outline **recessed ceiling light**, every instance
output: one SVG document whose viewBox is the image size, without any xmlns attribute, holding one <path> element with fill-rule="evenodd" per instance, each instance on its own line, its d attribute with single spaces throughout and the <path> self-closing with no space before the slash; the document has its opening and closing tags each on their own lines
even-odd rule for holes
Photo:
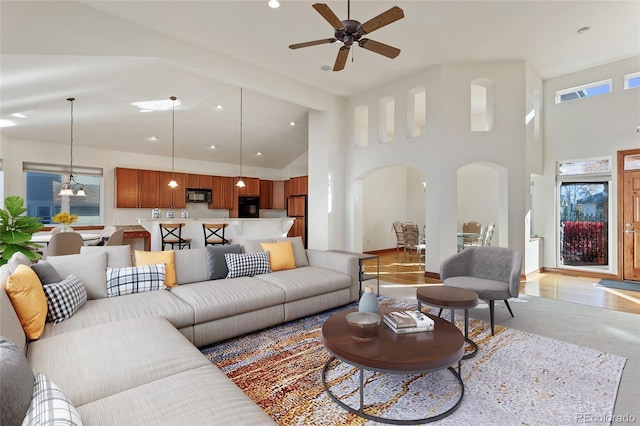
<svg viewBox="0 0 640 426">
<path fill-rule="evenodd" d="M 152 142 L 156 142 L 160 139 L 159 138 L 155 136 L 151 136 L 147 138 L 148 141 Z"/>
<path fill-rule="evenodd" d="M 291 121 L 290 124 L 290 126 L 294 126 L 297 124 L 293 121 Z"/>
<path fill-rule="evenodd" d="M 21 113 L 14 113 L 10 115 L 13 117 L 18 118 L 27 118 L 27 116 Z"/>
<path fill-rule="evenodd" d="M 324 65 L 319 68 L 323 71 L 328 71 L 332 70 L 332 67 L 328 65 Z"/>
<path fill-rule="evenodd" d="M 583 27 L 577 30 L 578 35 L 579 34 L 583 34 L 589 31 L 590 29 L 590 27 L 588 26 L 584 26 L 586 27 Z"/>
<path fill-rule="evenodd" d="M 269 0 L 268 3 L 269 7 L 274 8 L 274 9 L 279 7 L 280 5 L 279 1 L 277 0 Z"/>
<path fill-rule="evenodd" d="M 140 108 L 141 112 L 158 111 L 163 111 L 171 109 L 173 105 L 172 100 L 168 99 L 162 99 L 160 100 L 155 100 L 132 102 L 131 105 Z M 175 100 L 175 107 L 179 107 L 181 104 L 179 100 Z"/>
<path fill-rule="evenodd" d="M 257 156 L 261 156 L 262 154 L 262 152 L 257 152 L 256 154 Z"/>
<path fill-rule="evenodd" d="M 217 104 L 215 108 L 219 110 L 223 109 L 223 106 L 221 104 Z"/>
<path fill-rule="evenodd" d="M 209 148 L 211 149 L 215 149 L 218 147 L 215 145 L 210 145 Z"/>
</svg>

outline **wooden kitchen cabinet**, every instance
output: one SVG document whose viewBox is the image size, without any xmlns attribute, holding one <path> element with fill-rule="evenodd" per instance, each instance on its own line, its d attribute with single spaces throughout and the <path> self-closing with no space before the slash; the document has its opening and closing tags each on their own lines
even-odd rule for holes
<svg viewBox="0 0 640 426">
<path fill-rule="evenodd" d="M 156 208 L 159 204 L 159 193 L 158 189 L 159 183 L 159 171 L 147 170 L 139 170 L 138 181 L 138 207 L 143 208 Z"/>
<path fill-rule="evenodd" d="M 185 194 L 186 174 L 182 173 L 163 172 L 159 172 L 158 195 L 158 203 L 157 207 L 161 208 L 182 209 L 186 208 Z M 169 187 L 168 183 L 173 177 L 178 184 L 178 187 L 174 188 Z"/>
<path fill-rule="evenodd" d="M 211 176 L 212 202 L 208 204 L 210 209 L 231 209 L 234 205 L 233 201 L 234 199 L 234 178 L 222 176 Z"/>
<path fill-rule="evenodd" d="M 243 182 L 244 180 L 246 186 L 243 188 L 236 188 L 237 190 L 236 194 L 239 196 L 260 196 L 260 179 L 258 178 L 243 177 Z M 234 183 L 238 181 L 240 178 L 236 176 Z"/>
<path fill-rule="evenodd" d="M 158 207 L 159 199 L 158 185 L 160 172 L 151 170 L 146 170 L 122 168 L 115 168 L 115 186 L 116 208 L 153 208 Z"/>
<path fill-rule="evenodd" d="M 287 235 L 289 237 L 295 237 L 300 236 L 305 247 L 307 247 L 306 242 L 306 219 L 302 217 L 294 218 L 294 222 Z"/>
<path fill-rule="evenodd" d="M 260 193 L 259 206 L 260 209 L 272 209 L 272 203 L 273 182 L 270 180 L 259 180 L 259 186 L 260 184 L 259 193 Z"/>
<path fill-rule="evenodd" d="M 286 209 L 286 201 L 287 197 L 285 195 L 285 181 L 272 181 L 272 207 L 270 208 L 277 209 Z"/>
<path fill-rule="evenodd" d="M 306 212 L 306 197 L 302 196 L 293 196 L 288 198 L 288 216 L 305 216 Z"/>
<path fill-rule="evenodd" d="M 186 187 L 196 189 L 212 189 L 212 184 L 211 180 L 212 176 L 208 175 L 194 174 L 187 174 L 187 178 Z"/>
<path fill-rule="evenodd" d="M 298 177 L 294 177 L 290 179 L 290 196 L 301 195 L 308 195 L 308 176 L 300 176 Z"/>
</svg>

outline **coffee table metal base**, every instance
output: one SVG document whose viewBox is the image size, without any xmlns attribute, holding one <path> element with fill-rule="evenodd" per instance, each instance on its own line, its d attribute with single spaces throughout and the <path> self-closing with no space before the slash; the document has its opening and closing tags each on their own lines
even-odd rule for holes
<svg viewBox="0 0 640 426">
<path fill-rule="evenodd" d="M 321 377 L 323 388 L 330 398 L 347 411 L 365 419 L 390 424 L 398 424 L 402 425 L 409 424 L 422 424 L 437 421 L 450 415 L 458 409 L 462 401 L 464 394 L 464 384 L 460 375 L 461 361 L 458 362 L 458 371 L 453 367 L 446 368 L 454 375 L 460 386 L 460 395 L 458 399 L 452 407 L 443 412 L 433 416 L 417 419 L 393 419 L 371 415 L 364 412 L 364 369 L 358 366 L 353 367 L 360 369 L 359 380 L 359 386 L 360 408 L 356 409 L 348 405 L 333 394 L 326 382 L 326 374 L 330 364 L 338 358 L 331 356 L 326 362 L 322 368 Z M 392 373 L 399 374 L 398 372 L 390 372 Z M 352 366 L 354 364 L 346 363 Z"/>
</svg>

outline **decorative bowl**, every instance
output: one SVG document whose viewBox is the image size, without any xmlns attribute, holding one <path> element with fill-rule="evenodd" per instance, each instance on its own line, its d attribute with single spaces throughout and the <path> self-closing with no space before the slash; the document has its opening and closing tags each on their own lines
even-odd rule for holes
<svg viewBox="0 0 640 426">
<path fill-rule="evenodd" d="M 348 327 L 353 337 L 364 340 L 373 338 L 377 334 L 381 319 L 379 315 L 367 312 L 354 312 L 347 314 L 346 319 Z"/>
</svg>

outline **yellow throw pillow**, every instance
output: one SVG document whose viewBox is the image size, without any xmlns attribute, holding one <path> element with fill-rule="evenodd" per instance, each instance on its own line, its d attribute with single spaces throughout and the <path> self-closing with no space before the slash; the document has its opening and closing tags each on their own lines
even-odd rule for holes
<svg viewBox="0 0 640 426">
<path fill-rule="evenodd" d="M 284 242 L 272 243 L 261 243 L 262 249 L 270 252 L 270 266 L 272 271 L 292 269 L 296 268 L 295 258 L 294 256 L 292 244 L 289 240 Z"/>
<path fill-rule="evenodd" d="M 143 251 L 135 250 L 135 266 L 143 266 L 159 264 L 166 264 L 165 275 L 165 287 L 171 287 L 176 286 L 177 282 L 175 266 L 175 255 L 173 251 Z"/>
<path fill-rule="evenodd" d="M 20 264 L 12 274 L 8 277 L 5 288 L 19 319 L 28 338 L 32 340 L 38 339 L 42 334 L 44 330 L 48 309 L 47 300 L 41 283 L 36 273 L 28 266 Z"/>
</svg>

